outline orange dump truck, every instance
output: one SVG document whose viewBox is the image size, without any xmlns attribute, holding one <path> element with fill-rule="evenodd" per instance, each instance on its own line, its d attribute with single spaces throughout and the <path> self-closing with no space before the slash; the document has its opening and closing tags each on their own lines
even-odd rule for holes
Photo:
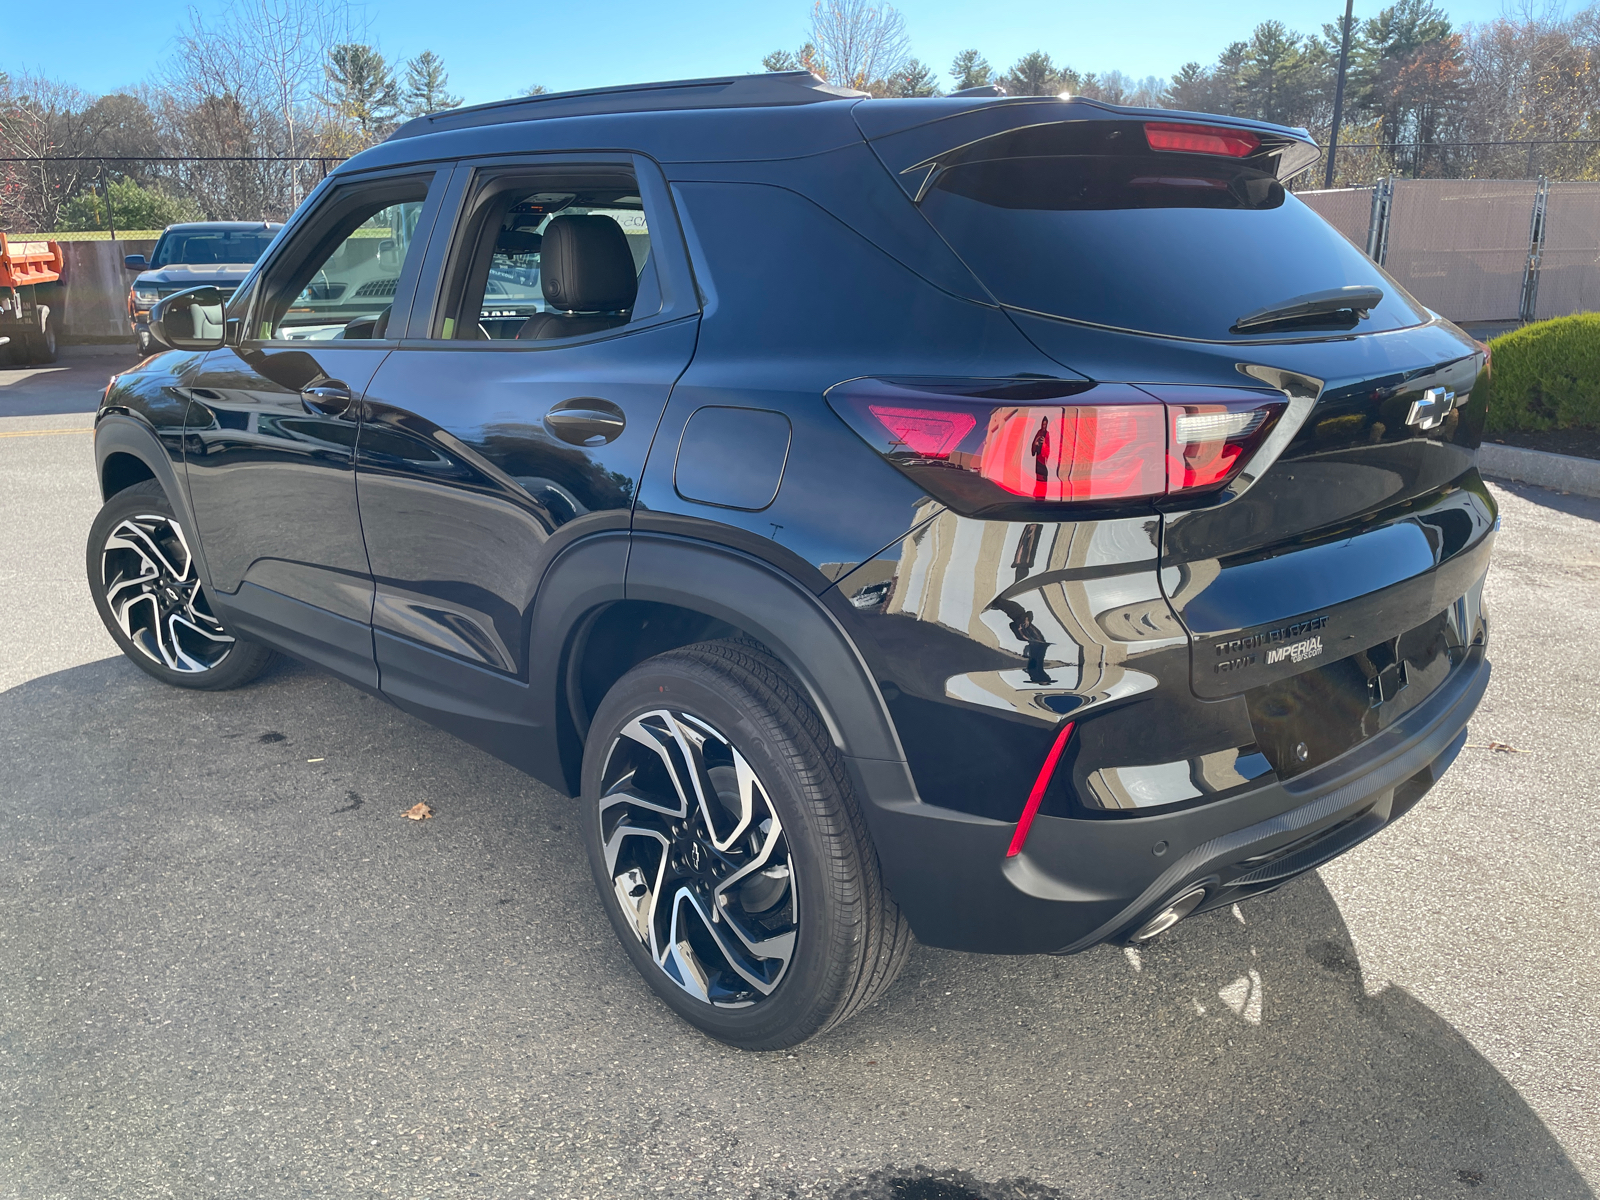
<svg viewBox="0 0 1600 1200">
<path fill-rule="evenodd" d="M 12 362 L 37 364 L 55 362 L 57 354 L 56 322 L 48 305 L 39 303 L 38 286 L 58 283 L 63 272 L 64 260 L 59 244 L 52 241 L 13 241 L 0 232 L 0 358 L 8 354 Z"/>
</svg>

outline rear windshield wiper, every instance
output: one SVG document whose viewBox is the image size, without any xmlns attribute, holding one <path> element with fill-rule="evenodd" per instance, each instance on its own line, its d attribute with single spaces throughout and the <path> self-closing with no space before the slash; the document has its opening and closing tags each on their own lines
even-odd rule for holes
<svg viewBox="0 0 1600 1200">
<path fill-rule="evenodd" d="M 1301 322 L 1307 319 L 1341 313 L 1353 314 L 1350 323 L 1363 318 L 1384 299 L 1384 292 L 1377 287 L 1352 285 L 1302 295 L 1255 310 L 1238 318 L 1231 330 L 1236 333 L 1272 326 Z"/>
</svg>

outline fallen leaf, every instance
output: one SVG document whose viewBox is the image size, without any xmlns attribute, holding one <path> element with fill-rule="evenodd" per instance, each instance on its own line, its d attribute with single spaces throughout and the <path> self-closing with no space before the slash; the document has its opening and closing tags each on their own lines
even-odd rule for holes
<svg viewBox="0 0 1600 1200">
<path fill-rule="evenodd" d="M 429 819 L 435 814 L 428 804 L 420 802 L 404 812 L 403 816 L 414 821 Z"/>
<path fill-rule="evenodd" d="M 1467 743 L 1465 748 L 1474 748 L 1487 749 L 1494 752 L 1511 753 L 1530 753 L 1530 751 L 1523 750 L 1508 743 L 1496 741 L 1491 741 L 1484 743 Z"/>
</svg>

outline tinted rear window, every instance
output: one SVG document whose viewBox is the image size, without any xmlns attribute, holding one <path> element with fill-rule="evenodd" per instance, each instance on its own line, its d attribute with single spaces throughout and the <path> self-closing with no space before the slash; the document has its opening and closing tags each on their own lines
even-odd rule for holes
<svg viewBox="0 0 1600 1200">
<path fill-rule="evenodd" d="M 1349 285 L 1377 286 L 1386 296 L 1364 321 L 1344 313 L 1301 332 L 1369 332 L 1417 324 L 1427 317 L 1381 270 L 1259 165 L 1201 155 L 1165 153 L 1030 154 L 984 157 L 969 147 L 960 161 L 937 171 L 920 203 L 923 212 L 1003 305 L 1106 326 L 1188 338 L 1236 341 L 1291 335 L 1284 327 L 1241 336 L 1229 331 L 1240 316 L 1299 296 Z"/>
</svg>

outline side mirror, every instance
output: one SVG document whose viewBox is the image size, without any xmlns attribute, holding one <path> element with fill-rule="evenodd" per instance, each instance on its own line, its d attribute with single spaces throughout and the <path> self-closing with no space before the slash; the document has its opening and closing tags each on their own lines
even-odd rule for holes
<svg viewBox="0 0 1600 1200">
<path fill-rule="evenodd" d="M 220 291 L 212 286 L 202 286 L 171 295 L 157 302 L 149 312 L 149 326 L 152 337 L 170 348 L 182 350 L 207 350 L 221 348 L 224 343 L 224 299 Z"/>
<path fill-rule="evenodd" d="M 382 239 L 379 245 L 377 259 L 381 269 L 398 273 L 401 266 L 401 258 L 398 248 L 394 239 Z"/>
<path fill-rule="evenodd" d="M 143 271 L 149 269 L 145 255 L 131 255 L 125 256 L 124 263 L 126 269 L 132 271 Z"/>
</svg>

